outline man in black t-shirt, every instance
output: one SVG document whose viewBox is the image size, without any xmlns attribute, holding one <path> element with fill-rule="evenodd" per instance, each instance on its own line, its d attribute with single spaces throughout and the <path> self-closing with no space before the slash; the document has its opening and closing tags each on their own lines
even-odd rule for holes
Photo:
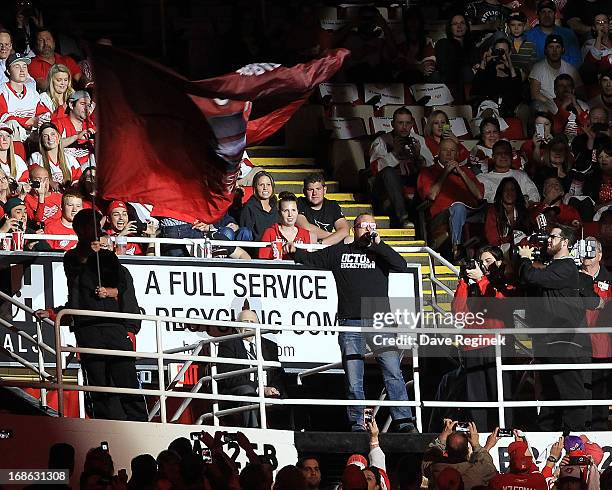
<svg viewBox="0 0 612 490">
<path fill-rule="evenodd" d="M 333 245 L 340 242 L 349 235 L 349 226 L 338 203 L 325 198 L 326 190 L 326 186 L 324 176 L 320 173 L 315 173 L 308 176 L 304 181 L 304 197 L 298 198 L 298 209 L 299 215 L 296 224 L 300 227 L 312 232 L 317 236 L 318 243 L 329 245 Z"/>
<path fill-rule="evenodd" d="M 469 22 L 473 36 L 476 40 L 483 39 L 485 32 L 493 32 L 502 28 L 511 10 L 503 5 L 499 0 L 481 0 L 469 3 L 466 8 L 465 15 Z M 480 31 L 481 33 L 475 32 Z"/>
</svg>

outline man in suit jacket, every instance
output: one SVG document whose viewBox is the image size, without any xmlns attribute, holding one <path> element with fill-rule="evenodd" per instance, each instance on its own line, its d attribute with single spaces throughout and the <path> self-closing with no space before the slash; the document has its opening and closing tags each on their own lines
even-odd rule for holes
<svg viewBox="0 0 612 490">
<path fill-rule="evenodd" d="M 227 395 L 246 396 L 256 396 L 258 389 L 257 372 L 247 374 L 243 374 L 223 379 L 218 382 L 219 393 Z M 219 342 L 218 357 L 256 360 L 256 347 L 254 334 L 252 336 Z M 284 370 L 280 368 L 269 368 L 264 373 L 264 393 L 266 397 L 284 397 L 286 393 L 284 382 Z M 264 360 L 278 362 L 277 344 L 267 339 L 261 338 L 261 345 Z M 243 427 L 259 427 L 256 410 L 242 412 Z M 241 311 L 237 320 L 247 323 L 260 323 L 255 312 L 248 309 Z M 224 363 L 216 365 L 218 373 L 224 373 L 248 368 L 244 365 L 236 365 Z M 245 405 L 243 403 L 238 403 L 231 406 Z"/>
</svg>

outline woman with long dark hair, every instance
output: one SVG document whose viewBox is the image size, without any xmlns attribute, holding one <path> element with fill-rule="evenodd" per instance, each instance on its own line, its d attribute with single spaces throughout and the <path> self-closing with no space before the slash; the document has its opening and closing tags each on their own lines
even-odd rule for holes
<svg viewBox="0 0 612 490">
<path fill-rule="evenodd" d="M 240 217 L 240 227 L 244 227 L 250 229 L 253 235 L 254 240 L 258 241 L 265 230 L 278 222 L 278 213 L 276 207 L 277 199 L 275 193 L 275 186 L 273 176 L 265 171 L 260 171 L 254 176 L 252 186 L 253 190 L 253 194 L 242 209 Z"/>
<path fill-rule="evenodd" d="M 507 177 L 502 179 L 498 187 L 494 198 L 494 202 L 488 209 L 485 221 L 485 235 L 487 242 L 491 245 L 500 246 L 503 244 L 512 244 L 514 240 L 514 231 L 521 231 L 527 236 L 530 228 L 529 221 L 529 216 L 526 205 L 520 186 L 515 178 L 511 177 Z"/>
</svg>

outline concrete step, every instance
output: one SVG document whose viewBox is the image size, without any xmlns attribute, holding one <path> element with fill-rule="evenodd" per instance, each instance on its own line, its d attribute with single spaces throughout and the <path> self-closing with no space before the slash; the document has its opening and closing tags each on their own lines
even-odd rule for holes
<svg viewBox="0 0 612 490">
<path fill-rule="evenodd" d="M 256 166 L 269 167 L 315 167 L 315 159 L 308 157 L 253 157 L 249 160 Z"/>
<path fill-rule="evenodd" d="M 300 154 L 284 146 L 253 146 L 246 149 L 246 150 L 249 157 L 262 158 L 268 158 L 272 157 L 277 158 L 307 158 L 307 155 Z"/>
<path fill-rule="evenodd" d="M 355 195 L 351 193 L 346 193 L 328 192 L 325 197 L 330 200 L 333 200 L 339 202 L 339 204 L 344 205 L 345 201 L 347 203 L 354 204 L 355 199 Z M 300 198 L 304 194 L 300 193 L 296 195 Z M 329 192 L 329 187 L 328 190 Z"/>
<path fill-rule="evenodd" d="M 323 169 L 319 168 L 288 168 L 273 167 L 265 169 L 274 177 L 275 181 L 284 180 L 292 180 L 292 181 L 300 179 L 302 181 L 310 175 L 317 172 L 324 173 Z"/>
<path fill-rule="evenodd" d="M 378 231 L 379 230 L 384 229 L 388 229 L 390 225 L 390 220 L 389 216 L 375 216 Z M 346 214 L 345 217 L 349 223 L 349 224 L 352 228 L 355 218 L 356 219 L 357 215 L 347 216 Z"/>
<path fill-rule="evenodd" d="M 408 229 L 382 229 L 378 230 L 381 237 L 393 237 L 394 239 L 398 237 L 415 237 L 415 231 L 412 227 Z"/>
<path fill-rule="evenodd" d="M 275 188 L 277 194 L 283 191 L 289 191 L 295 193 L 295 194 L 303 192 L 303 181 L 299 180 L 277 180 Z M 339 188 L 339 181 L 327 181 L 327 189 L 331 194 L 338 192 Z M 351 196 L 353 194 L 346 194 Z"/>
<path fill-rule="evenodd" d="M 345 215 L 350 215 L 355 216 L 362 213 L 372 213 L 372 205 L 365 203 L 342 203 L 340 205 L 342 210 Z"/>
<path fill-rule="evenodd" d="M 400 246 L 405 247 L 403 246 L 425 247 L 425 241 L 421 240 L 415 240 L 411 238 L 407 237 L 397 237 L 401 239 L 385 240 L 385 243 L 391 246 Z"/>
</svg>

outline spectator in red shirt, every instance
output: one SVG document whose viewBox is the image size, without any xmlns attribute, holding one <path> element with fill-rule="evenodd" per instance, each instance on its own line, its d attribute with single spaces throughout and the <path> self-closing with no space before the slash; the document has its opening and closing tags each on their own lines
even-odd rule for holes
<svg viewBox="0 0 612 490">
<path fill-rule="evenodd" d="M 545 477 L 539 471 L 533 460 L 528 444 L 523 440 L 518 438 L 508 446 L 508 452 L 510 460 L 509 472 L 498 474 L 489 482 L 489 490 L 504 490 L 509 488 L 527 490 L 548 490 L 548 485 Z"/>
<path fill-rule="evenodd" d="M 61 206 L 62 204 L 61 218 L 48 221 L 45 226 L 45 233 L 51 235 L 74 235 L 75 239 L 49 240 L 49 244 L 53 250 L 62 250 L 66 251 L 75 247 L 77 243 L 76 234 L 73 230 L 72 223 L 75 215 L 83 208 L 82 201 L 82 197 L 74 191 L 66 191 L 62 197 Z"/>
<path fill-rule="evenodd" d="M 58 219 L 61 212 L 61 205 L 62 197 L 61 193 L 52 190 L 50 186 L 50 176 L 48 171 L 44 168 L 37 165 L 30 166 L 30 177 L 31 189 L 25 197 L 25 202 L 27 207 L 28 217 L 31 221 L 41 222 L 45 222 L 50 219 Z"/>
<path fill-rule="evenodd" d="M 29 176 L 28 167 L 21 157 L 15 153 L 12 137 L 13 131 L 9 125 L 0 125 L 0 167 L 4 172 L 8 176 L 13 180 L 19 182 L 24 182 L 28 180 Z"/>
<path fill-rule="evenodd" d="M 596 212 L 609 205 L 612 204 L 612 143 L 606 145 L 597 152 L 597 159 L 598 165 L 586 181 L 583 188 L 583 194 L 591 197 L 595 205 Z"/>
<path fill-rule="evenodd" d="M 577 228 L 581 226 L 581 219 L 580 215 L 576 209 L 563 203 L 563 198 L 565 194 L 561 180 L 557 177 L 552 176 L 546 179 L 543 186 L 543 200 L 531 210 L 532 222 L 535 226 L 537 216 L 543 212 L 546 217 L 548 223 L 553 222 Z"/>
<path fill-rule="evenodd" d="M 599 94 L 589 101 L 589 105 L 591 108 L 600 106 L 605 108 L 609 111 L 612 111 L 612 67 L 599 73 L 598 77 L 599 87 Z"/>
<path fill-rule="evenodd" d="M 298 215 L 297 197 L 292 193 L 288 192 L 280 192 L 278 207 L 280 218 L 278 223 L 273 225 L 264 231 L 260 240 L 263 242 L 270 242 L 272 246 L 259 249 L 259 259 L 281 259 L 286 260 L 291 258 L 286 245 L 316 243 L 316 236 L 312 233 L 295 225 Z M 275 257 L 276 251 L 274 242 L 281 242 L 283 247 L 282 257 Z"/>
<path fill-rule="evenodd" d="M 36 35 L 35 43 L 37 55 L 32 60 L 30 72 L 32 76 L 36 81 L 38 90 L 43 91 L 47 89 L 48 85 L 47 76 L 52 66 L 56 64 L 61 64 L 66 66 L 70 70 L 73 80 L 78 83 L 82 76 L 81 70 L 76 62 L 71 58 L 55 52 L 55 41 L 53 36 L 50 31 L 42 29 Z"/>
<path fill-rule="evenodd" d="M 453 140 L 445 139 L 441 142 L 439 155 L 437 161 L 433 166 L 421 169 L 417 183 L 417 191 L 421 199 L 433 201 L 430 211 L 432 218 L 448 208 L 450 212 L 449 224 L 454 256 L 457 255 L 462 238 L 463 227 L 466 222 L 483 222 L 486 203 L 482 202 L 484 195 L 484 186 L 467 166 L 461 166 L 457 161 L 457 145 Z"/>
<path fill-rule="evenodd" d="M 575 95 L 575 80 L 568 74 L 562 73 L 555 78 L 554 83 L 554 92 L 555 96 L 550 104 L 554 117 L 554 126 L 553 133 L 563 133 L 566 129 L 567 124 L 571 113 L 582 122 L 585 119 L 588 108 L 587 104 L 582 101 L 577 99 Z M 567 131 L 573 131 L 570 127 Z"/>
<path fill-rule="evenodd" d="M 544 151 L 547 145 L 553 139 L 553 118 L 550 113 L 539 111 L 535 113 L 534 124 L 535 129 L 532 139 L 525 141 L 521 147 L 521 151 L 527 162 L 526 170 L 532 179 L 537 169 L 543 162 Z"/>
<path fill-rule="evenodd" d="M 80 165 L 95 165 L 93 136 L 96 131 L 95 124 L 92 117 L 93 105 L 89 93 L 82 90 L 71 94 L 68 99 L 68 106 L 66 109 L 66 116 L 56 119 L 55 122 L 61 135 L 63 145 L 67 152 L 75 157 L 78 161 Z"/>
<path fill-rule="evenodd" d="M 72 77 L 69 69 L 65 65 L 57 64 L 50 68 L 47 78 L 47 90 L 41 94 L 41 102 L 46 106 L 49 111 L 49 120 L 55 120 L 66 116 L 66 110 L 69 98 L 74 92 L 72 85 Z"/>
<path fill-rule="evenodd" d="M 530 228 L 529 219 L 529 215 L 521 189 L 516 179 L 512 177 L 506 177 L 500 182 L 495 195 L 493 205 L 489 206 L 485 221 L 485 236 L 488 243 L 492 245 L 500 246 L 503 244 L 510 244 L 514 243 L 515 232 L 519 231 L 528 236 Z M 507 246 L 502 248 L 506 252 Z"/>
<path fill-rule="evenodd" d="M 9 81 L 1 87 L 0 96 L 0 118 L 11 126 L 15 132 L 14 137 L 20 141 L 25 141 L 31 130 L 37 126 L 39 117 L 48 111 L 40 101 L 40 96 L 32 86 L 27 86 L 29 58 L 24 57 L 18 53 L 9 56 L 6 62 L 6 69 Z"/>
<path fill-rule="evenodd" d="M 446 113 L 441 110 L 434 110 L 429 117 L 426 125 L 424 129 L 425 142 L 431 153 L 434 157 L 438 155 L 440 143 L 443 138 L 452 140 L 458 145 L 459 151 L 457 160 L 461 163 L 465 162 L 470 156 L 469 150 L 459 141 L 450 128 L 450 122 Z"/>
<path fill-rule="evenodd" d="M 73 156 L 68 154 L 64 149 L 57 127 L 52 123 L 45 123 L 39 129 L 40 138 L 39 145 L 39 151 L 32 154 L 30 158 L 30 163 L 41 166 L 48 170 L 52 178 L 51 182 L 51 186 L 54 190 L 58 190 L 62 186 L 70 186 L 74 181 L 78 181 L 82 173 L 79 163 Z"/>
</svg>

